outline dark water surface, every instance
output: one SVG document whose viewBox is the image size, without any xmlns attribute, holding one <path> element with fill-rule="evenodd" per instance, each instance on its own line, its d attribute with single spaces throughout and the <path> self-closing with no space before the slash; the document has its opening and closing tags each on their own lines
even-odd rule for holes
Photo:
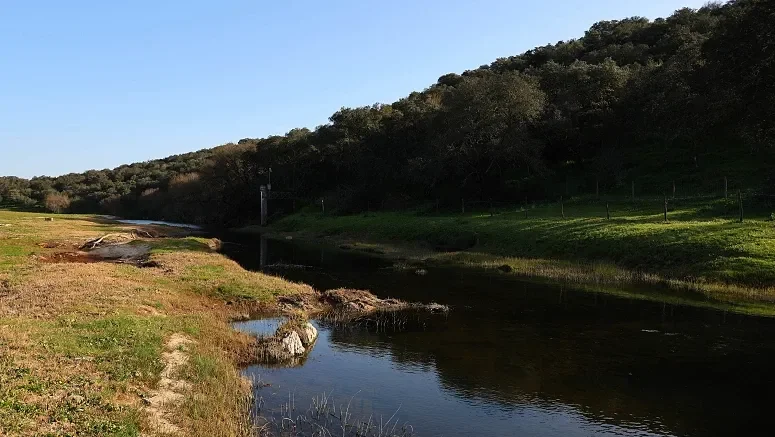
<svg viewBox="0 0 775 437">
<path fill-rule="evenodd" d="M 196 225 L 190 224 L 171 222 L 164 221 L 160 220 L 142 220 L 124 219 L 120 219 L 114 218 L 114 220 L 120 223 L 126 224 L 143 225 L 160 225 L 174 227 L 192 229 L 201 229 L 201 227 Z"/>
<path fill-rule="evenodd" d="M 635 300 L 520 281 L 509 276 L 480 273 L 466 269 L 430 269 L 423 277 L 410 270 L 395 271 L 387 261 L 346 252 L 271 240 L 244 241 L 239 245 L 226 245 L 227 254 L 248 268 L 264 270 L 323 289 L 343 286 L 368 289 L 381 296 L 452 305 L 452 311 L 447 315 L 406 314 L 403 330 L 378 330 L 316 322 L 321 334 L 304 364 L 295 368 L 251 367 L 245 373 L 270 385 L 255 388 L 264 415 L 280 418 L 289 401 L 300 413 L 325 392 L 339 405 L 350 404 L 350 413 L 364 418 L 396 415 L 400 423 L 411 423 L 417 436 L 698 436 L 771 435 L 769 427 L 775 389 L 775 320 L 706 309 Z M 239 324 L 238 329 L 269 331 L 278 321 L 256 321 Z"/>
</svg>

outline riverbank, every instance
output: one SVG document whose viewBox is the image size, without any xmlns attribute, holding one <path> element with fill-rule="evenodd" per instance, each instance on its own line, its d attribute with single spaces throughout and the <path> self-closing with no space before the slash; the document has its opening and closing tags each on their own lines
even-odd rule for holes
<svg viewBox="0 0 775 437">
<path fill-rule="evenodd" d="M 352 250 L 361 250 L 396 258 L 500 270 L 528 277 L 570 281 L 578 284 L 611 285 L 641 284 L 656 285 L 679 292 L 687 291 L 702 293 L 725 302 L 745 302 L 753 312 L 773 313 L 771 306 L 775 300 L 775 224 L 762 212 L 739 223 L 734 218 L 732 204 L 723 200 L 676 202 L 670 208 L 667 224 L 658 208 L 648 202 L 636 203 L 629 202 L 609 203 L 611 218 L 606 220 L 606 204 L 595 202 L 569 202 L 532 208 L 527 211 L 501 210 L 492 213 L 438 214 L 419 212 L 391 213 L 370 213 L 346 216 L 323 215 L 315 212 L 302 212 L 279 220 L 268 229 L 272 232 L 322 240 Z M 260 228 L 248 227 L 244 231 L 257 232 Z"/>
<path fill-rule="evenodd" d="M 230 322 L 260 312 L 305 312 L 291 303 L 298 300 L 313 302 L 318 293 L 309 286 L 246 270 L 216 251 L 219 241 L 188 235 L 188 231 L 161 226 L 122 225 L 100 217 L 81 215 L 45 215 L 0 210 L 0 427 L 5 435 L 55 435 L 132 436 L 140 435 L 241 436 L 256 435 L 249 420 L 251 386 L 239 373 L 239 366 L 255 360 L 255 338 L 232 329 Z"/>
</svg>

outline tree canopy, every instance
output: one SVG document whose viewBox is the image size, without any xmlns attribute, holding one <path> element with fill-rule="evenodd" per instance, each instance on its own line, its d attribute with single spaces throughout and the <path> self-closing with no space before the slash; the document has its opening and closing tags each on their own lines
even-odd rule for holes
<svg viewBox="0 0 775 437">
<path fill-rule="evenodd" d="M 461 198 L 517 201 L 593 192 L 596 184 L 611 192 L 623 191 L 636 179 L 644 192 L 661 193 L 674 180 L 700 194 L 727 176 L 746 189 L 773 189 L 773 176 L 768 164 L 775 154 L 775 2 L 764 0 L 738 0 L 725 3 L 710 3 L 699 9 L 682 8 L 668 17 L 654 20 L 638 17 L 594 23 L 580 38 L 542 46 L 465 72 L 442 75 L 437 82 L 394 103 L 341 109 L 314 130 L 295 128 L 285 135 L 253 139 L 163 159 L 56 177 L 0 178 L 0 200 L 25 205 L 43 205 L 47 199 L 69 199 L 68 210 L 230 225 L 254 219 L 258 212 L 259 185 L 272 182 L 273 188 L 300 199 L 330 198 L 332 207 L 342 212 L 363 210 L 368 207 L 401 208 L 433 201 L 453 205 Z"/>
</svg>

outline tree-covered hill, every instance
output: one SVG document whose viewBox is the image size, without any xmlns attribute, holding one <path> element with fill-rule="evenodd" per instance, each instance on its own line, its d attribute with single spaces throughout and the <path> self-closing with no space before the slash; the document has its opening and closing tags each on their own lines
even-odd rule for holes
<svg viewBox="0 0 775 437">
<path fill-rule="evenodd" d="M 675 184 L 680 194 L 702 194 L 720 190 L 722 178 L 728 177 L 730 189 L 772 190 L 771 165 L 775 151 L 775 2 L 768 0 L 739 0 L 726 3 L 710 3 L 699 10 L 681 9 L 669 17 L 652 21 L 639 17 L 596 23 L 580 38 L 539 47 L 460 74 L 446 74 L 428 88 L 393 103 L 342 109 L 315 130 L 295 129 L 283 136 L 244 140 L 221 147 L 113 169 L 34 179 L 0 178 L 0 196 L 7 202 L 48 205 L 50 209 L 109 213 L 231 225 L 254 219 L 258 208 L 258 187 L 267 181 L 270 167 L 273 188 L 307 200 L 325 196 L 336 211 L 356 211 L 369 207 L 398 209 L 429 202 L 457 206 L 461 198 L 518 202 L 596 193 L 625 194 L 635 184 L 639 193 L 663 194 Z"/>
</svg>

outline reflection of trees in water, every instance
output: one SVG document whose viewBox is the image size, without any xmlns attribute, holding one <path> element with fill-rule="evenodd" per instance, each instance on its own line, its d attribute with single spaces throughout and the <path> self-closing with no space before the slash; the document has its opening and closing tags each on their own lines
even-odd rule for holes
<svg viewBox="0 0 775 437">
<path fill-rule="evenodd" d="M 332 347 L 385 356 L 402 367 L 435 370 L 443 387 L 457 397 L 473 402 L 485 402 L 509 410 L 539 404 L 547 408 L 560 403 L 572 406 L 593 421 L 623 425 L 633 421 L 662 433 L 733 435 L 762 424 L 765 418 L 754 399 L 775 387 L 768 366 L 775 354 L 770 339 L 775 331 L 774 322 L 707 310 L 622 299 L 591 293 L 568 292 L 561 288 L 516 282 L 513 278 L 458 269 L 433 269 L 425 276 L 383 270 L 380 262 L 350 253 L 326 252 L 322 258 L 320 250 L 269 240 L 268 260 L 323 266 L 323 269 L 283 271 L 286 277 L 311 283 L 321 288 L 344 286 L 370 289 L 385 297 L 397 297 L 413 301 L 437 301 L 454 306 L 450 315 L 410 318 L 403 332 L 378 333 L 368 330 L 332 326 Z M 644 332 L 640 329 L 657 329 L 661 332 Z M 672 337 L 664 332 L 682 333 Z"/>
<path fill-rule="evenodd" d="M 607 298 L 605 305 L 577 305 L 568 301 L 536 310 L 515 309 L 512 313 L 453 312 L 447 316 L 430 316 L 408 323 L 404 332 L 378 333 L 364 329 L 333 327 L 331 341 L 335 347 L 388 356 L 395 363 L 435 370 L 444 388 L 458 397 L 475 402 L 495 403 L 508 411 L 528 405 L 560 403 L 570 405 L 594 421 L 626 426 L 645 426 L 655 432 L 670 432 L 680 435 L 735 432 L 762 424 L 761 410 L 753 402 L 757 393 L 775 388 L 768 366 L 775 354 L 772 346 L 762 347 L 765 335 L 775 333 L 775 327 L 770 321 L 722 314 L 693 308 L 677 308 L 664 319 L 661 305 Z M 643 332 L 656 327 L 659 332 Z"/>
</svg>

